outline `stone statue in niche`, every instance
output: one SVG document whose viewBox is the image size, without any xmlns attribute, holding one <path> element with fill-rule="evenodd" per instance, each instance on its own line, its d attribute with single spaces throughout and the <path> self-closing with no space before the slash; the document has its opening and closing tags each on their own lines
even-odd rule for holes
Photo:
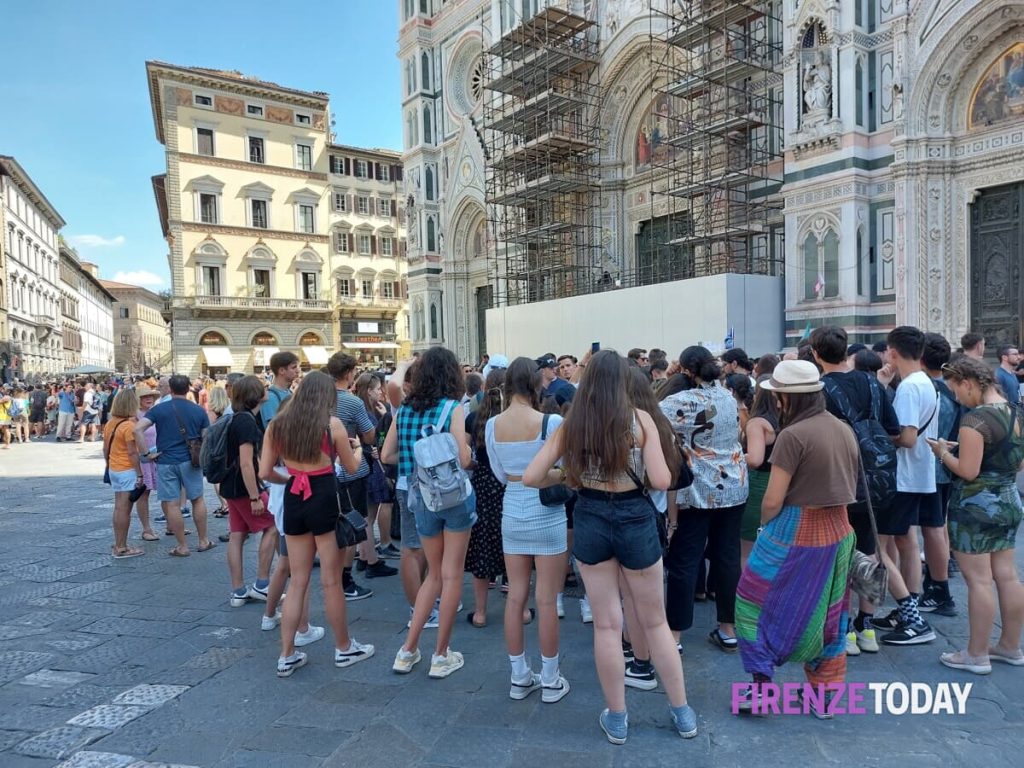
<svg viewBox="0 0 1024 768">
<path fill-rule="evenodd" d="M 812 53 L 806 61 L 802 81 L 804 96 L 805 112 L 810 115 L 815 114 L 829 115 L 831 110 L 831 68 L 826 51 L 818 50 Z"/>
</svg>

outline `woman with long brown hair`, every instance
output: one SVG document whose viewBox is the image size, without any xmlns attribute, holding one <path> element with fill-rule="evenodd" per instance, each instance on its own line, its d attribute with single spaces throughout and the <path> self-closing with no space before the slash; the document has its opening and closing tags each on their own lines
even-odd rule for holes
<svg viewBox="0 0 1024 768">
<path fill-rule="evenodd" d="M 558 483 L 551 471 L 561 458 L 565 483 L 580 490 L 575 510 L 573 551 L 590 598 L 594 617 L 594 651 L 598 674 L 607 706 L 598 720 L 610 743 L 624 744 L 628 733 L 624 678 L 625 662 L 621 644 L 623 620 L 619 588 L 620 569 L 635 605 L 639 624 L 650 646 L 652 659 L 668 695 L 673 723 L 679 735 L 689 739 L 697 734 L 696 713 L 687 704 L 682 665 L 665 618 L 661 550 L 654 511 L 632 477 L 646 478 L 649 487 L 666 491 L 673 481 L 652 415 L 634 407 L 629 398 L 626 381 L 628 369 L 625 359 L 612 350 L 601 350 L 588 362 L 572 407 L 562 427 L 546 443 L 524 473 L 524 483 L 535 488 Z"/>
<path fill-rule="evenodd" d="M 133 431 L 139 406 L 138 397 L 133 389 L 122 388 L 115 398 L 111 411 L 111 418 L 105 426 L 103 435 L 105 456 L 107 460 L 110 485 L 114 492 L 114 506 L 113 519 L 114 543 L 111 552 L 112 556 L 117 559 L 134 557 L 144 554 L 144 550 L 126 545 L 132 508 L 131 494 L 144 486 L 143 473 Z"/>
<path fill-rule="evenodd" d="M 490 371 L 485 382 L 482 399 L 478 409 L 466 417 L 466 431 L 475 459 L 471 480 L 477 500 L 477 520 L 472 529 L 465 562 L 465 571 L 473 576 L 474 610 L 467 614 L 467 621 L 479 629 L 487 625 L 487 602 L 489 586 L 499 575 L 504 576 L 506 571 L 502 547 L 502 513 L 504 488 L 492 471 L 485 440 L 485 429 L 488 419 L 504 411 L 506 368 L 497 368 Z"/>
<path fill-rule="evenodd" d="M 306 654 L 294 650 L 294 642 L 309 585 L 314 553 L 318 553 L 325 611 L 335 636 L 335 667 L 346 667 L 373 656 L 374 646 L 360 644 L 348 634 L 345 599 L 341 589 L 342 562 L 335 532 L 339 511 L 334 473 L 335 456 L 350 473 L 359 466 L 358 441 L 350 439 L 344 426 L 333 414 L 336 403 L 335 385 L 330 376 L 313 371 L 305 376 L 297 390 L 276 415 L 265 433 L 259 465 L 261 479 L 286 485 L 284 496 L 284 525 L 292 582 L 285 599 L 281 623 L 282 650 L 277 667 L 278 677 L 287 677 L 306 663 Z M 278 460 L 284 461 L 287 476 L 277 470 Z"/>
<path fill-rule="evenodd" d="M 542 503 L 537 489 L 523 485 L 523 473 L 536 455 L 556 434 L 563 421 L 561 415 L 540 413 L 541 376 L 536 361 L 520 356 L 507 368 L 505 409 L 487 421 L 485 438 L 493 472 L 504 487 L 502 522 L 502 543 L 509 583 L 504 622 L 506 644 L 512 669 L 510 698 L 523 700 L 534 691 L 541 690 L 543 703 L 555 703 L 565 697 L 571 688 L 559 667 L 559 633 L 556 598 L 564 583 L 567 563 L 566 515 L 563 505 L 547 506 Z M 531 574 L 536 568 L 536 592 L 542 669 L 539 675 L 533 672 L 526 653 L 522 616 L 529 598 Z"/>
<path fill-rule="evenodd" d="M 381 427 L 388 412 L 383 399 L 383 387 L 381 379 L 373 373 L 361 373 L 355 381 L 355 394 L 363 403 L 370 418 L 376 426 L 376 438 L 373 445 L 364 445 L 363 450 L 368 453 L 370 473 L 366 478 L 367 514 L 367 529 L 372 532 L 376 522 L 379 530 L 379 545 L 376 550 L 379 557 L 394 558 L 400 554 L 391 541 L 392 506 L 394 501 L 394 490 L 389 481 L 379 457 L 379 450 L 386 435 L 386 430 L 382 433 Z"/>
</svg>

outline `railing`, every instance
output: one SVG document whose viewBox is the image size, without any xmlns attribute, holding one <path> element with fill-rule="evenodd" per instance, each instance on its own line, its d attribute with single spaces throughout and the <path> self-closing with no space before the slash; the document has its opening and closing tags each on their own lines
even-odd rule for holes
<svg viewBox="0 0 1024 768">
<path fill-rule="evenodd" d="M 401 308 L 406 302 L 405 300 L 396 298 L 383 298 L 378 296 L 366 297 L 338 296 L 337 303 L 340 306 L 384 307 L 385 308 Z"/>
<path fill-rule="evenodd" d="M 35 324 L 38 326 L 43 326 L 51 329 L 60 328 L 59 322 L 53 317 L 42 314 L 38 314 L 33 316 Z"/>
<path fill-rule="evenodd" d="M 291 299 L 256 297 L 242 297 L 200 295 L 174 297 L 171 304 L 181 306 L 192 306 L 202 308 L 244 309 L 271 310 L 330 310 L 330 302 L 325 300 L 309 299 Z"/>
</svg>

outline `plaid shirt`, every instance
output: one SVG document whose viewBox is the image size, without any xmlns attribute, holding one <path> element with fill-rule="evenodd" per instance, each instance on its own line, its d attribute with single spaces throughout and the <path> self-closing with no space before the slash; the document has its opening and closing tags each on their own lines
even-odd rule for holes
<svg viewBox="0 0 1024 768">
<path fill-rule="evenodd" d="M 421 438 L 423 428 L 428 425 L 436 425 L 446 402 L 453 403 L 452 410 L 460 404 L 456 401 L 443 399 L 432 408 L 422 413 L 418 413 L 406 406 L 399 408 L 396 417 L 396 431 L 398 443 L 399 457 L 398 473 L 400 477 L 409 477 L 414 474 L 415 468 L 413 449 L 414 444 Z M 443 432 L 450 431 L 451 423 L 451 413 L 442 428 Z"/>
</svg>

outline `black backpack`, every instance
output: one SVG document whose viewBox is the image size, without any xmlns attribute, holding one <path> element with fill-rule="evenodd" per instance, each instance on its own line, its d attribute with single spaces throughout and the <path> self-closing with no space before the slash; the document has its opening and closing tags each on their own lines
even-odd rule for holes
<svg viewBox="0 0 1024 768">
<path fill-rule="evenodd" d="M 200 453 L 200 465 L 203 475 L 208 482 L 215 484 L 223 482 L 230 475 L 235 462 L 227 463 L 227 450 L 228 434 L 233 417 L 233 413 L 221 416 L 214 425 L 206 431 Z"/>
<path fill-rule="evenodd" d="M 877 387 L 869 378 L 867 382 L 871 396 L 870 410 L 866 418 L 860 418 L 853 412 L 848 398 L 842 388 L 826 376 L 823 380 L 827 393 L 844 419 L 851 427 L 857 440 L 862 466 L 871 503 L 874 509 L 883 509 L 889 505 L 896 493 L 897 448 L 891 437 L 881 425 L 881 405 Z M 858 501 L 864 501 L 863 483 L 858 483 Z"/>
</svg>

